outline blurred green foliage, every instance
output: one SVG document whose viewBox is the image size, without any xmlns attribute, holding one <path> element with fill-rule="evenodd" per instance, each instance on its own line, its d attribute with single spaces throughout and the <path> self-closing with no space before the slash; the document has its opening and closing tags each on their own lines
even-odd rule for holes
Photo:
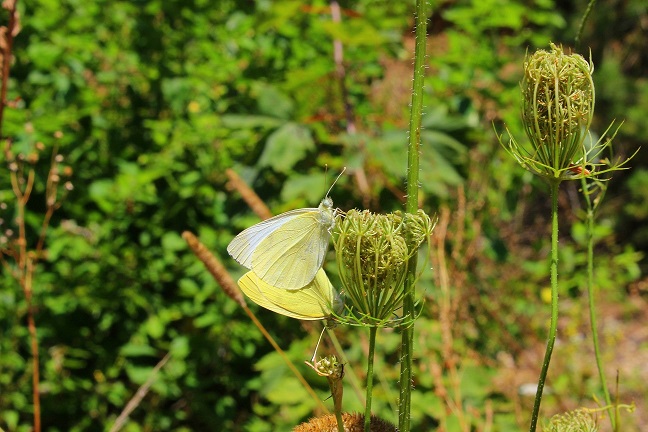
<svg viewBox="0 0 648 432">
<path fill-rule="evenodd" d="M 22 29 L 16 38 L 8 99 L 17 106 L 6 111 L 3 135 L 12 138 L 14 150 L 30 155 L 43 142 L 35 193 L 29 203 L 27 243 L 34 247 L 44 209 L 43 190 L 50 155 L 56 145 L 71 171 L 74 187 L 53 217 L 46 239 L 47 258 L 34 273 L 34 298 L 40 346 L 44 431 L 107 430 L 159 360 L 169 351 L 174 354 L 130 419 L 126 431 L 286 430 L 312 414 L 312 402 L 241 310 L 222 291 L 188 249 L 179 234 L 189 228 L 238 275 L 243 272 L 227 258 L 225 247 L 237 232 L 255 222 L 240 197 L 226 188 L 225 169 L 233 167 L 276 212 L 318 204 L 332 175 L 346 165 L 350 173 L 333 188 L 332 198 L 343 209 L 367 206 L 379 212 L 401 208 L 406 168 L 405 143 L 411 74 L 413 3 L 369 0 L 342 2 L 342 23 L 332 22 L 327 2 L 204 0 L 81 1 L 19 1 Z M 485 406 L 495 407 L 495 430 L 515 430 L 520 424 L 512 392 L 498 390 L 491 380 L 497 373 L 496 357 L 506 352 L 515 357 L 543 336 L 545 319 L 541 291 L 547 279 L 546 187 L 515 166 L 498 147 L 491 127 L 506 122 L 512 132 L 520 132 L 518 83 L 526 50 L 572 39 L 585 2 L 572 9 L 557 9 L 553 0 L 432 1 L 421 169 L 422 204 L 430 214 L 444 208 L 455 211 L 446 245 L 452 278 L 450 300 L 454 306 L 453 340 L 441 339 L 438 301 L 443 295 L 433 274 L 425 274 L 420 282 L 426 310 L 419 323 L 418 364 L 412 410 L 414 430 L 427 430 L 442 423 L 451 431 L 483 423 Z M 646 139 L 642 121 L 648 111 L 648 84 L 635 68 L 647 62 L 643 50 L 619 50 L 617 43 L 637 37 L 639 18 L 617 32 L 609 20 L 646 16 L 645 4 L 636 0 L 606 15 L 607 5 L 595 10 L 582 39 L 594 48 L 601 125 L 612 116 L 626 121 L 619 136 L 621 154 Z M 11 431 L 29 431 L 31 420 L 31 379 L 25 301 L 16 281 L 5 270 L 0 286 L 0 426 Z M 611 197 L 612 207 L 631 220 L 639 236 L 619 229 L 617 212 L 604 212 L 597 236 L 599 288 L 621 303 L 627 295 L 623 287 L 642 277 L 638 247 L 646 250 L 645 170 L 635 170 L 625 185 L 629 199 Z M 314 347 L 316 328 L 259 309 L 259 317 L 325 400 L 327 384 L 302 365 Z M 377 412 L 394 421 L 399 336 L 380 333 L 377 370 L 383 371 L 374 404 Z M 574 219 L 563 230 L 561 263 L 566 295 L 582 300 L 585 261 L 581 223 Z M 355 114 L 356 132 L 346 129 L 345 104 L 333 61 L 333 38 L 344 43 L 347 101 Z M 362 373 L 365 336 L 355 329 L 337 329 L 352 368 Z M 16 202 L 6 175 L 0 176 L 3 231 L 12 225 Z M 461 378 L 438 372 L 448 348 L 455 354 Z M 448 412 L 440 388 L 461 394 L 456 411 Z M 362 408 L 351 387 L 346 391 L 349 410 Z M 564 204 L 566 213 L 577 214 L 574 205 Z"/>
</svg>

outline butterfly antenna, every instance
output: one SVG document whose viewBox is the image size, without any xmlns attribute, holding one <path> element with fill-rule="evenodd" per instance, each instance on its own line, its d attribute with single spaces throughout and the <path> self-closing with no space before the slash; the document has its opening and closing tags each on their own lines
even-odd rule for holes
<svg viewBox="0 0 648 432">
<path fill-rule="evenodd" d="M 321 332 L 317 342 L 315 350 L 311 359 L 311 363 L 312 363 L 316 360 L 315 359 L 319 345 L 321 341 L 325 330 L 326 330 L 326 326 L 325 325 Z"/>
<path fill-rule="evenodd" d="M 346 167 L 343 167 L 342 171 L 340 173 L 335 180 L 327 192 L 326 195 L 328 197 L 332 189 L 337 182 L 344 173 L 346 171 Z"/>
</svg>

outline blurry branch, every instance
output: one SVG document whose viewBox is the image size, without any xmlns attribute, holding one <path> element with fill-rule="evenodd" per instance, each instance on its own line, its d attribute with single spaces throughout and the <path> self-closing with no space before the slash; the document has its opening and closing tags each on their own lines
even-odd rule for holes
<svg viewBox="0 0 648 432">
<path fill-rule="evenodd" d="M 346 70 L 344 64 L 344 54 L 342 41 L 338 39 L 333 39 L 333 54 L 335 65 L 335 71 L 339 86 L 345 113 L 346 127 L 346 131 L 349 136 L 354 136 L 357 130 L 354 118 L 353 107 L 350 102 L 346 82 Z M 362 166 L 352 168 L 357 184 L 363 198 L 364 207 L 369 207 L 369 201 L 371 198 L 370 190 L 366 174 Z M 337 0 L 330 0 L 331 20 L 337 24 L 341 23 L 341 9 Z M 358 151 L 365 154 L 365 146 L 361 141 L 358 145 Z"/>
<path fill-rule="evenodd" d="M 435 240 L 438 279 L 437 283 L 441 292 L 441 297 L 438 301 L 439 305 L 439 320 L 442 340 L 441 355 L 444 365 L 438 368 L 440 373 L 441 369 L 447 370 L 452 388 L 452 396 L 445 387 L 442 379 L 436 379 L 437 393 L 444 398 L 445 404 L 454 412 L 459 423 L 460 430 L 469 432 L 470 428 L 463 408 L 461 388 L 461 380 L 458 368 L 457 354 L 454 348 L 453 324 L 456 320 L 457 305 L 453 303 L 450 284 L 449 268 L 446 258 L 446 242 L 450 220 L 457 220 L 456 238 L 458 247 L 452 251 L 453 259 L 456 259 L 455 253 L 463 246 L 463 231 L 465 212 L 465 206 L 461 206 L 463 193 L 459 193 L 459 209 L 454 216 L 446 205 L 441 207 L 439 221 L 437 225 Z M 459 287 L 463 283 L 462 276 L 457 281 L 457 275 L 453 274 L 452 278 Z M 448 417 L 443 417 L 445 423 Z"/>
<path fill-rule="evenodd" d="M 349 100 L 347 87 L 346 84 L 346 70 L 343 62 L 344 58 L 343 43 L 338 39 L 333 39 L 333 53 L 336 70 L 336 76 L 340 89 L 345 112 L 346 126 L 347 132 L 350 134 L 356 134 L 356 128 L 352 106 Z M 332 0 L 330 3 L 331 17 L 333 22 L 337 24 L 341 23 L 341 11 L 340 6 L 337 0 Z"/>
<path fill-rule="evenodd" d="M 585 12 L 581 20 L 577 33 L 575 37 L 575 45 L 576 49 L 580 49 L 581 39 L 582 33 L 586 22 L 597 0 L 590 0 L 587 7 Z"/>
<path fill-rule="evenodd" d="M 33 252 L 28 252 L 27 245 L 25 215 L 25 209 L 34 186 L 35 172 L 33 167 L 27 169 L 26 179 L 23 170 L 25 162 L 22 154 L 15 158 L 11 151 L 11 139 L 5 139 L 4 152 L 13 192 L 16 198 L 17 216 L 15 220 L 18 226 L 18 238 L 12 243 L 10 237 L 13 233 L 9 228 L 0 245 L 0 259 L 5 268 L 12 268 L 6 261 L 4 255 L 10 256 L 16 261 L 16 268 L 10 272 L 18 281 L 23 291 L 27 305 L 27 324 L 30 337 L 30 346 L 32 357 L 32 392 L 33 414 L 33 432 L 41 432 L 41 421 L 39 361 L 37 331 L 34 316 L 34 310 L 32 300 L 32 285 L 34 268 L 42 247 Z M 13 39 L 20 29 L 19 16 L 16 10 L 16 0 L 5 0 L 2 4 L 2 8 L 8 11 L 9 18 L 8 25 L 0 27 L 0 50 L 2 73 L 0 84 L 0 140 L 3 136 L 3 129 L 4 111 L 7 104 L 7 95 L 12 57 Z M 41 225 L 46 228 L 49 218 Z M 28 159 L 27 162 L 36 162 Z"/>
<path fill-rule="evenodd" d="M 242 307 L 246 309 L 247 305 L 245 299 L 233 279 L 221 263 L 198 239 L 194 234 L 188 231 L 183 231 L 182 236 L 190 248 L 203 264 L 221 287 L 227 296 L 229 297 Z"/>
<path fill-rule="evenodd" d="M 329 411 L 302 375 L 272 337 L 262 324 L 248 307 L 240 291 L 232 278 L 222 264 L 198 239 L 194 234 L 188 231 L 183 231 L 182 236 L 190 248 L 194 253 L 203 263 L 224 291 L 226 295 L 240 305 L 259 330 L 282 358 L 288 367 L 293 373 L 311 396 L 323 412 L 328 413 Z"/>
<path fill-rule="evenodd" d="M 0 27 L 0 49 L 2 72 L 0 94 L 0 138 L 2 138 L 4 111 L 7 102 L 6 97 L 12 57 L 13 39 L 20 30 L 20 20 L 16 8 L 17 0 L 4 0 L 2 4 L 2 8 L 8 11 L 9 18 L 8 25 Z"/>
<path fill-rule="evenodd" d="M 4 150 L 4 158 L 7 165 L 12 191 L 15 197 L 16 215 L 14 221 L 17 226 L 18 233 L 17 238 L 12 238 L 14 234 L 12 229 L 8 228 L 0 239 L 0 260 L 2 264 L 17 281 L 22 289 L 27 305 L 27 322 L 29 333 L 32 358 L 32 374 L 34 417 L 34 432 L 40 432 L 41 422 L 39 380 L 39 358 L 37 332 L 34 315 L 33 298 L 33 277 L 37 263 L 44 255 L 43 251 L 46 233 L 52 216 L 55 210 L 59 208 L 61 203 L 58 190 L 61 182 L 61 176 L 66 176 L 71 173 L 71 169 L 66 168 L 61 171 L 59 167 L 64 158 L 54 151 L 46 181 L 45 191 L 46 209 L 40 227 L 40 231 L 36 245 L 34 249 L 29 249 L 26 219 L 27 207 L 36 183 L 36 170 L 35 166 L 39 159 L 38 152 L 45 149 L 42 143 L 36 143 L 35 151 L 26 156 L 22 154 L 14 155 L 11 149 L 10 139 L 7 139 Z M 65 192 L 72 189 L 72 183 L 68 181 L 63 184 Z M 15 266 L 10 264 L 7 258 L 13 259 Z M 6 204 L 2 202 L 2 208 L 6 209 Z"/>
<path fill-rule="evenodd" d="M 109 432 L 117 432 L 123 428 L 130 415 L 141 402 L 150 389 L 162 367 L 167 363 L 171 356 L 171 353 L 167 353 L 156 365 L 151 372 L 146 382 L 140 386 L 136 393 L 129 401 L 124 409 L 120 414 L 111 428 Z"/>
</svg>

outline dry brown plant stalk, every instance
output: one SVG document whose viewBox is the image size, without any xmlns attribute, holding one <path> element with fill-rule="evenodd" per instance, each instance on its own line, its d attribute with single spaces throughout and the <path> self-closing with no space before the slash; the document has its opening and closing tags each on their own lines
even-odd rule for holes
<svg viewBox="0 0 648 432">
<path fill-rule="evenodd" d="M 18 214 L 15 221 L 18 226 L 19 235 L 12 247 L 0 249 L 0 259 L 5 268 L 9 268 L 11 273 L 19 283 L 23 291 L 27 305 L 27 322 L 30 339 L 30 346 L 32 357 L 32 386 L 33 420 L 34 432 L 41 432 L 41 422 L 39 360 L 37 331 L 32 300 L 32 284 L 34 267 L 42 249 L 43 244 L 39 241 L 36 251 L 28 253 L 27 246 L 25 218 L 25 207 L 33 189 L 35 173 L 33 169 L 29 169 L 26 178 L 18 175 L 21 161 L 15 161 L 11 152 L 11 139 L 5 139 L 5 157 L 8 167 L 13 191 L 15 195 Z M 16 0 L 5 0 L 2 4 L 2 8 L 7 10 L 9 18 L 8 25 L 0 27 L 0 51 L 2 63 L 1 67 L 0 102 L 0 138 L 4 139 L 3 130 L 4 111 L 7 105 L 7 99 L 8 83 L 12 58 L 13 39 L 20 30 L 19 16 L 16 9 Z M 16 261 L 16 267 L 11 267 L 3 255 L 9 255 Z M 42 225 L 42 233 L 46 230 L 49 223 L 49 218 L 45 218 Z"/>
<path fill-rule="evenodd" d="M 167 353 L 157 364 L 154 368 L 144 384 L 140 386 L 135 394 L 129 401 L 114 423 L 109 432 L 117 432 L 123 428 L 130 415 L 141 402 L 148 392 L 157 377 L 158 373 L 171 357 L 171 353 Z"/>
<path fill-rule="evenodd" d="M 194 234 L 188 231 L 183 231 L 182 236 L 194 253 L 203 263 L 210 273 L 228 296 L 242 307 L 247 308 L 246 302 L 241 292 L 233 279 L 221 263 L 198 239 Z"/>
<path fill-rule="evenodd" d="M 254 190 L 247 185 L 234 170 L 227 168 L 226 172 L 229 182 L 227 186 L 231 189 L 238 191 L 243 199 L 248 205 L 253 212 L 263 220 L 268 219 L 272 217 L 272 213 Z"/>
</svg>

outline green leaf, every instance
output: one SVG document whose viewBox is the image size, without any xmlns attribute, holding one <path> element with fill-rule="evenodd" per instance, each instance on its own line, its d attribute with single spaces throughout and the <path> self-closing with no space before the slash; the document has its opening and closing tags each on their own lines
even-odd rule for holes
<svg viewBox="0 0 648 432">
<path fill-rule="evenodd" d="M 121 347 L 120 351 L 119 351 L 122 356 L 128 357 L 132 357 L 153 356 L 157 355 L 158 351 L 152 347 L 148 345 L 136 344 L 130 343 Z"/>
<path fill-rule="evenodd" d="M 145 325 L 146 331 L 153 339 L 158 339 L 164 334 L 165 330 L 165 323 L 161 320 L 159 316 L 153 315 L 147 320 Z"/>
<path fill-rule="evenodd" d="M 315 174 L 305 175 L 301 175 L 295 174 L 288 178 L 284 184 L 281 193 L 281 198 L 282 202 L 286 203 L 300 199 L 304 199 L 307 203 L 307 207 L 316 207 L 323 198 L 326 190 L 325 178 L 323 170 L 319 175 Z"/>
<path fill-rule="evenodd" d="M 258 165 L 262 167 L 270 167 L 276 171 L 286 174 L 290 173 L 293 167 L 307 155 L 309 151 L 315 150 L 315 145 L 310 130 L 304 126 L 294 123 L 287 123 L 271 134 L 268 138 L 266 144 L 259 161 Z"/>
<path fill-rule="evenodd" d="M 286 94 L 280 91 L 277 87 L 268 85 L 261 85 L 258 90 L 257 102 L 260 113 L 266 115 L 282 119 L 288 120 L 291 116 L 294 110 L 294 103 Z"/>
<path fill-rule="evenodd" d="M 147 381 L 147 380 L 151 375 L 153 371 L 153 367 L 144 367 L 129 365 L 127 365 L 125 369 L 130 381 L 138 385 L 140 385 Z"/>
<path fill-rule="evenodd" d="M 184 240 L 178 233 L 174 232 L 166 232 L 162 237 L 162 246 L 165 250 L 170 251 L 174 251 L 185 250 L 187 246 Z"/>
</svg>

